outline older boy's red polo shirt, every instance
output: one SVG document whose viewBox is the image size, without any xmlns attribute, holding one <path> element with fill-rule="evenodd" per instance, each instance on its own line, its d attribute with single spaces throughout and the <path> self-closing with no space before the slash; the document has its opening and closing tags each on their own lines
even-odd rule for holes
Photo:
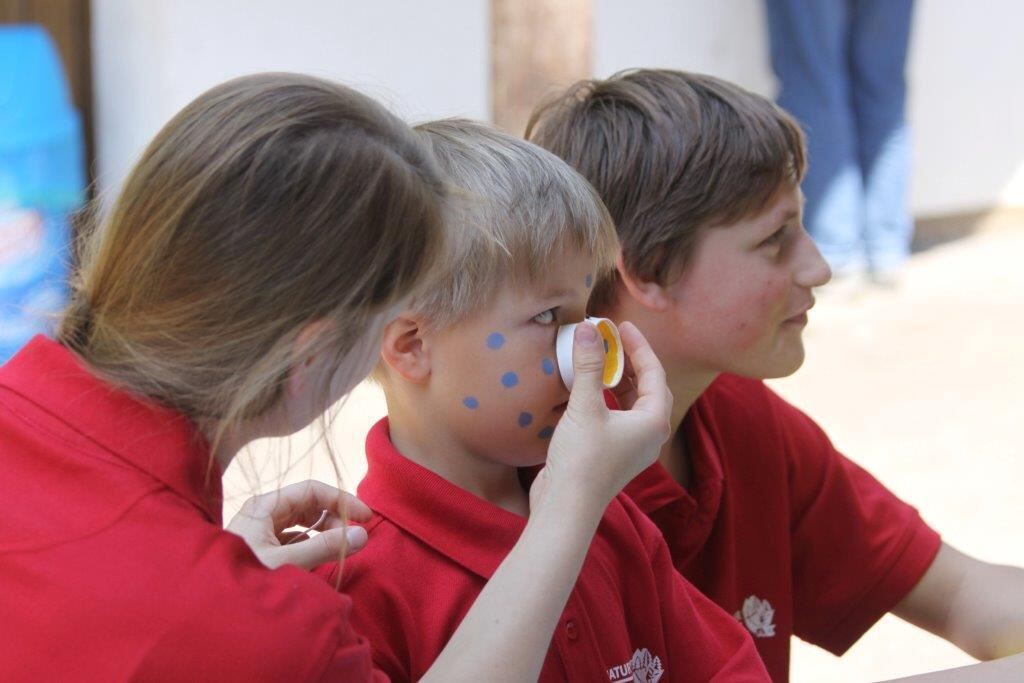
<svg viewBox="0 0 1024 683">
<path fill-rule="evenodd" d="M 655 464 L 627 486 L 626 492 L 664 533 L 676 567 L 705 594 L 748 627 L 774 681 L 788 680 L 791 634 L 841 655 L 876 621 L 899 602 L 920 579 L 938 552 L 940 537 L 923 522 L 915 510 L 894 496 L 869 474 L 837 452 L 825 434 L 812 420 L 769 390 L 762 382 L 723 375 L 700 397 L 686 417 L 683 430 L 694 473 L 689 493 L 677 484 L 660 464 Z"/>
<path fill-rule="evenodd" d="M 395 680 L 417 680 L 437 657 L 492 573 L 512 548 L 524 528 L 525 519 L 482 500 L 400 455 L 391 443 L 386 419 L 373 428 L 367 438 L 369 469 L 358 494 L 375 512 L 366 549 L 346 560 L 342 572 L 342 588 L 354 598 L 353 623 L 372 643 L 375 663 Z M 540 676 L 542 681 L 728 681 L 765 680 L 767 675 L 746 631 L 692 587 L 673 568 L 662 535 L 628 499 L 621 496 L 612 502 L 603 518 L 557 628 Z"/>
<path fill-rule="evenodd" d="M 221 529 L 220 471 L 210 463 L 209 450 L 190 422 L 175 413 L 126 394 L 95 378 L 61 345 L 38 336 L 0 371 L 0 681 L 220 680 L 224 681 L 371 680 L 370 648 L 354 634 L 347 620 L 351 602 L 315 576 L 292 566 L 271 572 L 263 567 L 240 538 Z"/>
</svg>

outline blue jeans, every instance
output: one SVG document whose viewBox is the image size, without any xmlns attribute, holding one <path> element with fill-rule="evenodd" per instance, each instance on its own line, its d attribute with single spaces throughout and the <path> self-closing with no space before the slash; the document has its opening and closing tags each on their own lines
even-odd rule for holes
<svg viewBox="0 0 1024 683">
<path fill-rule="evenodd" d="M 802 187 L 806 198 L 805 223 L 834 272 L 840 275 L 867 267 L 880 272 L 896 270 L 907 258 L 913 229 L 909 208 L 910 139 L 905 114 L 906 87 L 904 76 L 913 0 L 766 0 L 773 68 L 781 84 L 779 104 L 799 120 L 808 137 L 809 168 Z"/>
</svg>

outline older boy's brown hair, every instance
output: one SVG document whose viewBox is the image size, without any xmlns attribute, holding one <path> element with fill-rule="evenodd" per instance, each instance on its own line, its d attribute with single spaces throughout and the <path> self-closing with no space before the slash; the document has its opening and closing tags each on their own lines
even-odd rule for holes
<svg viewBox="0 0 1024 683">
<path fill-rule="evenodd" d="M 805 137 L 795 120 L 769 100 L 723 80 L 704 75 L 670 70 L 629 70 L 603 80 L 584 80 L 536 108 L 528 123 L 525 137 L 565 159 L 595 186 L 616 224 L 626 270 L 638 277 L 666 285 L 684 270 L 701 230 L 710 226 L 730 224 L 760 211 L 784 184 L 799 185 L 805 170 Z M 617 277 L 614 272 L 595 286 L 590 305 L 597 311 L 613 302 Z"/>
</svg>

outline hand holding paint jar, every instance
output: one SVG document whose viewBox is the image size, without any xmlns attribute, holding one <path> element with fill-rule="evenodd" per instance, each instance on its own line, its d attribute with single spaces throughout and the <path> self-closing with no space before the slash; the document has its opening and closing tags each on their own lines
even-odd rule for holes
<svg viewBox="0 0 1024 683">
<path fill-rule="evenodd" d="M 615 388 L 622 379 L 625 366 L 625 356 L 619 331 L 613 322 L 605 318 L 589 317 L 585 320 L 596 327 L 602 341 L 604 353 L 604 365 L 602 375 L 602 383 L 606 389 Z M 556 355 L 558 367 L 563 383 L 571 392 L 574 381 L 573 356 L 574 332 L 579 323 L 560 326 L 556 340 Z"/>
<path fill-rule="evenodd" d="M 531 509 L 550 503 L 557 505 L 591 504 L 603 507 L 634 477 L 653 463 L 670 433 L 669 424 L 672 403 L 663 368 L 644 337 L 634 325 L 625 321 L 618 330 L 609 321 L 597 320 L 574 325 L 567 337 L 573 344 L 568 355 L 558 350 L 559 362 L 567 356 L 571 364 L 571 376 L 563 371 L 563 380 L 571 389 L 566 411 L 554 430 L 546 463 L 530 491 Z M 631 366 L 634 388 L 619 410 L 609 410 L 604 399 L 604 389 L 621 381 L 627 358 Z"/>
</svg>

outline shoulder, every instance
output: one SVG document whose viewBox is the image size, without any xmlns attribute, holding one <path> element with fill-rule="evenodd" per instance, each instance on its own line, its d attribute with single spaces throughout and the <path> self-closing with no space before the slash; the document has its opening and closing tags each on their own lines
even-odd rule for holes
<svg viewBox="0 0 1024 683">
<path fill-rule="evenodd" d="M 726 456 L 731 449 L 747 453 L 746 462 L 751 454 L 760 453 L 772 458 L 783 456 L 787 461 L 813 459 L 837 455 L 825 431 L 807 414 L 781 397 L 761 381 L 726 374 L 719 377 L 700 398 L 695 406 L 696 419 L 715 433 L 716 441 L 725 446 Z"/>
<path fill-rule="evenodd" d="M 369 678 L 370 648 L 353 630 L 350 623 L 351 599 L 333 590 L 319 577 L 292 565 L 271 571 L 262 566 L 241 540 L 224 531 L 212 539 L 208 549 L 187 575 L 180 577 L 177 614 L 156 632 L 153 642 L 140 659 L 136 674 L 145 679 L 150 673 L 160 679 L 173 679 L 179 671 L 182 678 L 319 680 L 328 670 L 343 670 Z"/>
<path fill-rule="evenodd" d="M 367 526 L 369 538 L 365 548 L 334 565 L 328 583 L 354 600 L 353 622 L 369 636 L 375 647 L 382 636 L 388 641 L 397 641 L 408 637 L 408 633 L 401 637 L 403 629 L 414 626 L 428 614 L 436 615 L 447 610 L 457 611 L 463 601 L 472 599 L 475 576 L 443 553 L 388 519 L 376 515 Z"/>
<path fill-rule="evenodd" d="M 627 493 L 620 493 L 612 501 L 606 510 L 601 522 L 602 528 L 606 528 L 620 535 L 624 534 L 635 537 L 642 546 L 646 554 L 650 558 L 660 554 L 666 542 L 661 531 L 657 526 Z"/>
</svg>

